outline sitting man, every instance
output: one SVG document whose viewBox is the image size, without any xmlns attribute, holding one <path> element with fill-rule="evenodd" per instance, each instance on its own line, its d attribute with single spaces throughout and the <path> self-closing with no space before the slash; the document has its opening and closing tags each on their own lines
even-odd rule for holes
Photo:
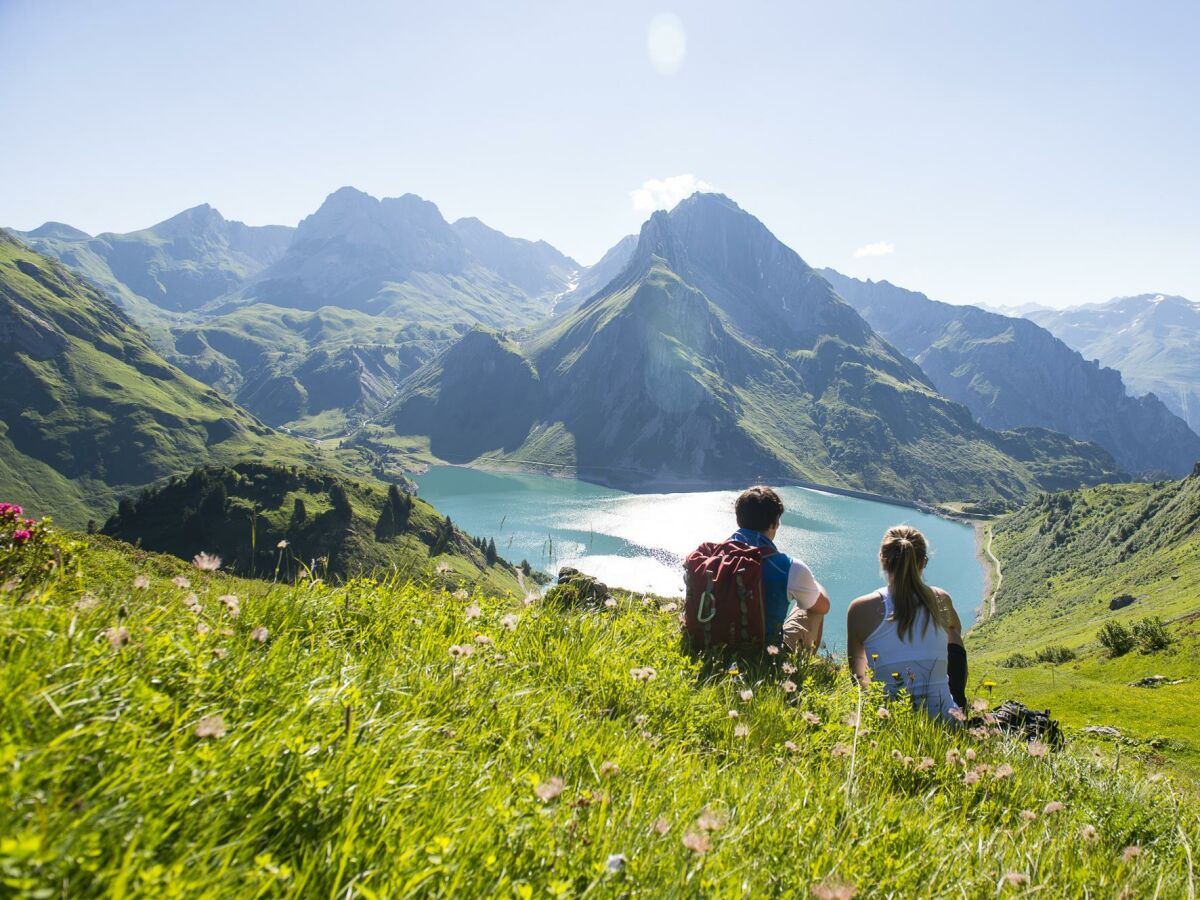
<svg viewBox="0 0 1200 900">
<path fill-rule="evenodd" d="M 820 647 L 825 616 L 830 610 L 830 597 L 806 564 L 777 551 L 774 542 L 780 526 L 785 504 L 771 487 L 755 486 L 744 491 L 736 500 L 735 513 L 738 529 L 729 539 L 775 551 L 763 561 L 763 581 L 767 642 L 776 645 L 780 642 L 793 651 L 813 652 Z"/>
</svg>

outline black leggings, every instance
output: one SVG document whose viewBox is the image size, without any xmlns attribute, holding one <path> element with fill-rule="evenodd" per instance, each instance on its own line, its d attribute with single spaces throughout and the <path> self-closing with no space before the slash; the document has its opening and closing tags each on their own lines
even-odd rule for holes
<svg viewBox="0 0 1200 900">
<path fill-rule="evenodd" d="M 961 708 L 965 709 L 966 703 L 965 691 L 967 682 L 968 670 L 967 656 L 964 646 L 951 642 L 948 646 L 948 676 L 950 692 L 956 704 Z"/>
</svg>

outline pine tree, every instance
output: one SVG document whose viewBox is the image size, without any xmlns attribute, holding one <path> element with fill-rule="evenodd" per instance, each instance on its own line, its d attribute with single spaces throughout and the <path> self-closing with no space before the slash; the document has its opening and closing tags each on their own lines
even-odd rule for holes
<svg viewBox="0 0 1200 900">
<path fill-rule="evenodd" d="M 494 539 L 490 539 L 487 545 L 486 552 L 486 557 L 488 565 L 493 565 L 497 563 L 498 559 L 498 554 Z"/>
<path fill-rule="evenodd" d="M 375 528 L 375 535 L 377 540 L 385 540 L 394 536 L 397 531 L 393 505 L 389 502 L 385 502 L 383 506 Z"/>
<path fill-rule="evenodd" d="M 334 511 L 340 518 L 348 520 L 352 517 L 353 510 L 348 495 L 344 486 L 339 482 L 335 482 L 330 488 L 329 493 L 330 499 Z"/>
<path fill-rule="evenodd" d="M 302 498 L 296 497 L 293 505 L 292 518 L 292 525 L 302 525 L 307 519 L 307 513 L 306 506 Z"/>
</svg>

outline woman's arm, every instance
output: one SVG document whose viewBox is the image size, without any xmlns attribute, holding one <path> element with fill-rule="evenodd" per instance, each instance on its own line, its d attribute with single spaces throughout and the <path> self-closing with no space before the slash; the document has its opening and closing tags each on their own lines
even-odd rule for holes
<svg viewBox="0 0 1200 900">
<path fill-rule="evenodd" d="M 869 668 L 864 640 L 875 627 L 868 627 L 872 611 L 869 604 L 873 597 L 860 597 L 850 604 L 847 614 L 847 649 L 848 663 L 851 673 L 862 687 L 866 687 L 870 681 Z"/>
</svg>

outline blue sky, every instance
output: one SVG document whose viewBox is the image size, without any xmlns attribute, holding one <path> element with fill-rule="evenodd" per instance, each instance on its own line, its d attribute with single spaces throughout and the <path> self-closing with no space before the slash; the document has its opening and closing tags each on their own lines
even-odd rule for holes
<svg viewBox="0 0 1200 900">
<path fill-rule="evenodd" d="M 1013 2 L 892 0 L 767 3 L 638 3 L 168 2 L 0 0 L 0 172 L 0 224 L 27 229 L 54 218 L 93 232 L 141 228 L 203 201 L 249 224 L 295 223 L 346 183 L 383 197 L 412 191 L 437 203 L 449 219 L 472 214 L 513 235 L 544 238 L 587 264 L 645 219 L 647 203 L 667 203 L 692 184 L 708 184 L 736 199 L 810 262 L 862 277 L 885 278 L 954 302 L 1071 304 L 1152 290 L 1200 298 L 1200 8 L 1197 2 Z"/>
</svg>

